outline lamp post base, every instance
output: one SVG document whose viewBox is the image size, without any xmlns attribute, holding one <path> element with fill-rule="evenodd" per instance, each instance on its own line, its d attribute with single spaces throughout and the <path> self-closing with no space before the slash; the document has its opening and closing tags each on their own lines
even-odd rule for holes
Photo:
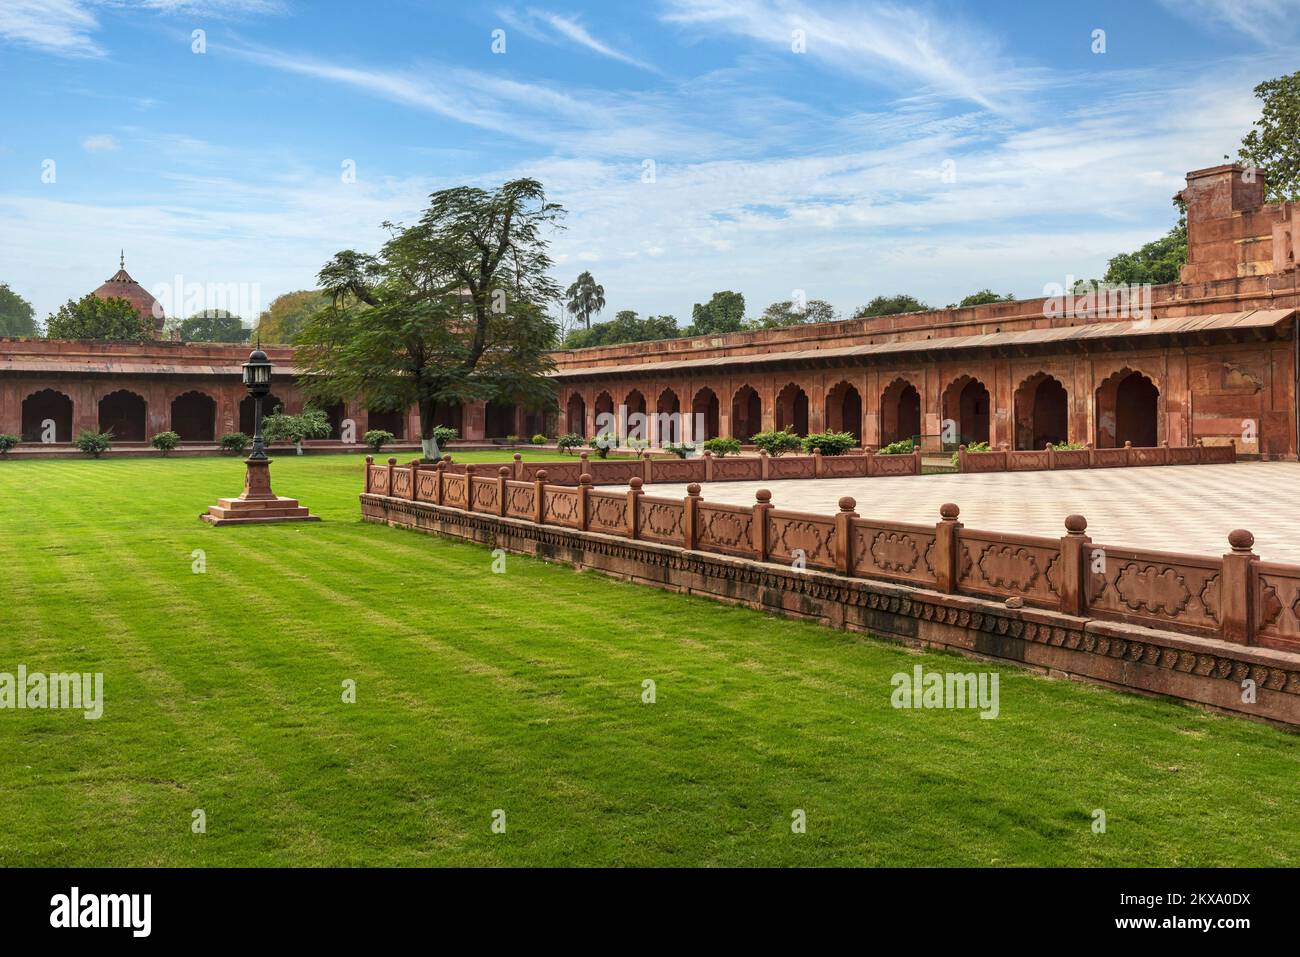
<svg viewBox="0 0 1300 957">
<path fill-rule="evenodd" d="M 295 521 L 320 521 L 319 517 L 312 514 L 295 499 L 277 496 L 272 492 L 269 474 L 270 459 L 246 459 L 246 478 L 244 492 L 237 498 L 224 498 L 199 517 L 204 521 L 215 526 L 238 524 L 260 524 Z"/>
</svg>

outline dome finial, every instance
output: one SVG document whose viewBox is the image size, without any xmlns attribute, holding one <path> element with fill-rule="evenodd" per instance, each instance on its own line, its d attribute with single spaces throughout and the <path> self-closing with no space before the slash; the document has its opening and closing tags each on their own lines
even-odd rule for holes
<svg viewBox="0 0 1300 957">
<path fill-rule="evenodd" d="M 119 264 L 121 269 L 124 269 L 124 248 L 120 250 L 120 257 Z"/>
</svg>

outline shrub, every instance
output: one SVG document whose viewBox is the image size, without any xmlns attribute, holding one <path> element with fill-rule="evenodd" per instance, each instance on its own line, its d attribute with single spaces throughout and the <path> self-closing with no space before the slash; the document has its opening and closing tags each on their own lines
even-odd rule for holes
<svg viewBox="0 0 1300 957">
<path fill-rule="evenodd" d="M 836 456 L 845 454 L 858 443 L 856 439 L 851 433 L 843 432 L 827 431 L 810 435 L 803 439 L 802 444 L 803 450 L 808 453 L 818 451 L 825 456 Z"/>
<path fill-rule="evenodd" d="M 0 434 L 0 455 L 5 455 L 21 441 L 20 436 L 11 434 Z"/>
<path fill-rule="evenodd" d="M 74 443 L 77 449 L 98 459 L 103 452 L 111 448 L 113 436 L 112 431 L 99 432 L 89 429 L 80 431 Z"/>
<path fill-rule="evenodd" d="M 580 447 L 584 444 L 583 439 L 578 433 L 568 433 L 557 438 L 557 448 L 567 454 L 572 454 L 572 450 Z"/>
<path fill-rule="evenodd" d="M 676 456 L 681 459 L 685 459 L 690 453 L 694 452 L 696 447 L 694 445 L 680 444 L 670 444 L 663 446 L 663 450 Z"/>
<path fill-rule="evenodd" d="M 1085 444 L 1077 442 L 1061 441 L 1052 445 L 1053 449 L 1057 451 L 1081 450 L 1086 448 Z"/>
<path fill-rule="evenodd" d="M 220 447 L 223 452 L 231 453 L 237 455 L 242 454 L 251 443 L 251 437 L 244 433 L 240 432 L 235 432 L 222 435 L 219 441 Z"/>
<path fill-rule="evenodd" d="M 391 432 L 384 430 L 369 430 L 364 434 L 363 439 L 364 443 L 375 453 L 379 453 L 384 445 L 388 444 L 395 441 L 395 436 Z"/>
<path fill-rule="evenodd" d="M 518 445 L 520 442 L 520 437 L 517 435 L 508 435 L 505 440 L 506 444 L 512 446 Z"/>
<path fill-rule="evenodd" d="M 616 447 L 617 443 L 616 436 L 608 432 L 603 432 L 588 441 L 588 445 L 595 450 L 598 458 L 603 459 L 607 458 L 610 449 Z"/>
<path fill-rule="evenodd" d="M 760 432 L 751 437 L 751 443 L 772 456 L 777 457 L 787 452 L 794 451 L 802 448 L 802 439 L 787 428 L 787 430 Z"/>
<path fill-rule="evenodd" d="M 915 450 L 915 443 L 913 439 L 909 438 L 890 443 L 879 449 L 877 454 L 886 455 L 891 455 L 912 454 Z"/>
<path fill-rule="evenodd" d="M 159 433 L 152 437 L 151 443 L 154 448 L 160 451 L 164 456 L 175 449 L 180 444 L 180 436 L 175 431 L 168 431 Z"/>
<path fill-rule="evenodd" d="M 548 440 L 546 435 L 540 433 L 533 435 L 531 441 L 533 445 L 541 446 L 546 444 Z"/>
<path fill-rule="evenodd" d="M 730 454 L 738 455 L 741 451 L 741 442 L 734 438 L 715 437 L 707 440 L 702 444 L 705 450 L 718 457 L 724 457 Z"/>
<path fill-rule="evenodd" d="M 322 410 L 307 407 L 301 415 L 289 415 L 282 412 L 277 412 L 263 420 L 263 436 L 268 445 L 276 441 L 288 441 L 294 444 L 298 455 L 303 454 L 302 443 L 304 439 L 329 437 L 332 430 L 327 417 Z"/>
<path fill-rule="evenodd" d="M 988 442 L 973 442 L 966 445 L 966 452 L 983 452 L 990 451 L 990 446 Z M 959 452 L 953 452 L 950 460 L 953 465 L 959 464 Z"/>
</svg>

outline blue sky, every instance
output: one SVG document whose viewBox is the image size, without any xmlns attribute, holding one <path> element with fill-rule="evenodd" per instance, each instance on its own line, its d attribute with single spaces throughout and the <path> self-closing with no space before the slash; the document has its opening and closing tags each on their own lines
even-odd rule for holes
<svg viewBox="0 0 1300 957">
<path fill-rule="evenodd" d="M 384 222 L 414 219 L 432 189 L 535 175 L 571 213 L 553 245 L 559 281 L 588 268 L 605 287 L 609 308 L 689 318 L 691 305 L 726 287 L 745 293 L 751 315 L 798 290 L 847 312 L 877 294 L 908 291 L 940 307 L 984 286 L 1029 297 L 1068 275 L 1097 275 L 1108 257 L 1164 233 L 1175 218 L 1170 202 L 1186 171 L 1222 162 L 1258 114 L 1252 86 L 1298 67 L 1300 0 L 1130 0 L 1120 3 L 939 2 L 919 4 L 801 0 L 638 0 L 628 3 L 233 0 L 0 0 L 0 276 L 45 314 L 109 277 L 124 246 L 128 268 L 142 284 L 240 284 L 264 304 L 281 292 L 312 286 L 319 266 L 339 248 L 376 249 Z M 1095 30 L 1105 30 L 1105 52 L 1093 53 Z M 204 30 L 206 51 L 194 53 L 194 30 Z M 497 30 L 504 31 L 505 52 L 492 51 Z"/>
</svg>

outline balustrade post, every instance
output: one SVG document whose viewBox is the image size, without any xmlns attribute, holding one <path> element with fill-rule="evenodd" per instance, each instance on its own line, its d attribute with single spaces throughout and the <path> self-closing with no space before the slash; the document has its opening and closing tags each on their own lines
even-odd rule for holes
<svg viewBox="0 0 1300 957">
<path fill-rule="evenodd" d="M 545 484 L 547 474 L 546 470 L 538 470 L 535 474 L 535 491 L 534 514 L 533 519 L 536 524 L 543 524 Z"/>
<path fill-rule="evenodd" d="M 752 508 L 752 533 L 755 556 L 758 561 L 767 561 L 769 551 L 767 514 L 772 508 L 770 490 L 761 489 L 756 492 L 756 503 Z"/>
<path fill-rule="evenodd" d="M 521 453 L 517 452 L 513 454 L 513 478 L 516 480 L 522 480 L 524 477 L 524 471 L 522 457 Z"/>
<path fill-rule="evenodd" d="M 713 481 L 713 456 L 711 451 L 705 449 L 703 456 L 705 467 L 705 482 Z"/>
<path fill-rule="evenodd" d="M 586 532 L 589 528 L 589 499 L 592 483 L 592 476 L 584 472 L 579 478 L 578 493 L 578 516 L 580 529 Z"/>
<path fill-rule="evenodd" d="M 1083 615 L 1087 605 L 1087 577 L 1089 570 L 1089 545 L 1092 540 L 1086 535 L 1087 523 L 1085 516 L 1073 513 L 1065 519 L 1066 536 L 1060 539 L 1061 572 L 1058 608 L 1062 613 L 1077 616 Z"/>
<path fill-rule="evenodd" d="M 760 479 L 765 480 L 769 478 L 770 460 L 769 453 L 764 449 L 759 449 L 760 465 Z"/>
<path fill-rule="evenodd" d="M 914 447 L 913 456 L 913 474 L 919 476 L 923 474 L 922 461 L 922 452 L 920 446 L 918 445 Z"/>
<path fill-rule="evenodd" d="M 1254 588 L 1257 571 L 1255 565 L 1260 559 L 1253 553 L 1254 535 L 1246 529 L 1236 529 L 1229 534 L 1228 541 L 1232 550 L 1223 556 L 1220 580 L 1221 632 L 1223 640 L 1241 644 L 1252 644 L 1255 636 L 1255 613 Z"/>
<path fill-rule="evenodd" d="M 838 500 L 839 510 L 835 519 L 835 568 L 841 575 L 851 575 L 853 566 L 853 526 L 852 521 L 858 517 L 855 498 L 845 495 Z"/>
<path fill-rule="evenodd" d="M 374 460 L 373 456 L 365 456 L 365 491 L 368 495 L 371 491 L 372 484 L 371 479 L 371 469 Z"/>
<path fill-rule="evenodd" d="M 818 478 L 823 477 L 823 463 L 821 449 L 814 449 L 813 453 L 814 465 L 814 476 Z"/>
<path fill-rule="evenodd" d="M 389 498 L 394 496 L 394 474 L 397 461 L 395 457 L 389 457 L 387 465 L 387 475 L 388 481 L 386 494 Z"/>
<path fill-rule="evenodd" d="M 444 500 L 444 479 L 446 471 L 446 462 L 439 460 L 435 466 L 435 481 L 434 498 L 435 504 L 442 505 Z"/>
<path fill-rule="evenodd" d="M 409 497 L 412 502 L 418 500 L 418 473 L 421 459 L 417 458 L 412 460 L 409 466 L 411 478 L 410 479 L 410 486 Z"/>
<path fill-rule="evenodd" d="M 465 510 L 471 513 L 474 509 L 474 484 L 473 480 L 476 466 L 472 463 L 466 465 L 464 475 L 466 498 Z"/>
<path fill-rule="evenodd" d="M 1132 466 L 1134 458 L 1133 445 L 1131 440 L 1126 440 L 1124 444 L 1125 454 L 1125 466 Z"/>
<path fill-rule="evenodd" d="M 1047 442 L 1045 450 L 1047 454 L 1048 470 L 1055 470 L 1056 466 L 1056 452 L 1052 442 Z"/>
<path fill-rule="evenodd" d="M 962 474 L 967 473 L 966 460 L 967 452 L 965 444 L 960 444 L 958 450 L 958 472 Z"/>
<path fill-rule="evenodd" d="M 690 483 L 687 487 L 687 495 L 684 500 L 683 523 L 683 547 L 688 550 L 695 550 L 698 546 L 698 531 L 699 507 L 701 487 L 698 483 Z"/>
<path fill-rule="evenodd" d="M 936 590 L 945 593 L 956 593 L 959 575 L 958 557 L 959 553 L 959 531 L 963 526 L 957 520 L 960 513 L 959 507 L 952 503 L 944 503 L 940 509 L 941 520 L 936 526 L 936 535 L 934 549 L 934 568 L 936 579 Z"/>
<path fill-rule="evenodd" d="M 507 480 L 512 471 L 510 467 L 506 466 L 501 466 L 498 470 L 498 508 L 497 513 L 499 517 L 504 517 L 506 513 Z"/>
<path fill-rule="evenodd" d="M 627 493 L 627 525 L 629 537 L 635 539 L 639 537 L 640 523 L 640 510 L 639 501 L 643 493 L 642 489 L 643 481 L 640 477 L 633 477 L 630 481 L 630 487 Z"/>
</svg>

